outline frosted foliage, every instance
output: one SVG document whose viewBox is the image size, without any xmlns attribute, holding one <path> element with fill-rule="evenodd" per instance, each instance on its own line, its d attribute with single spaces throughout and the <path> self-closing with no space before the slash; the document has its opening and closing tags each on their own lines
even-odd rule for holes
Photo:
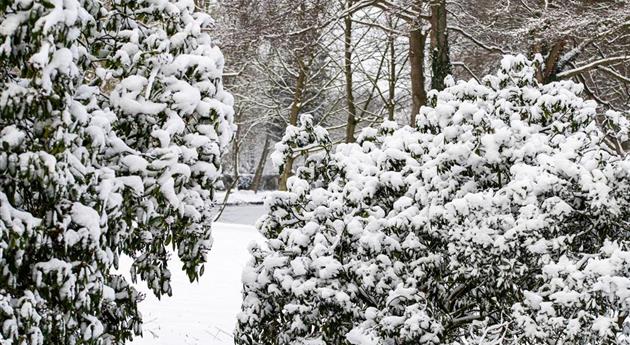
<svg viewBox="0 0 630 345">
<path fill-rule="evenodd" d="M 142 297 L 123 276 L 113 273 L 121 254 L 133 258 L 132 279 L 143 279 L 157 296 L 171 293 L 167 246 L 174 246 L 191 281 L 198 277 L 211 244 L 210 221 L 214 185 L 220 170 L 220 158 L 234 131 L 231 95 L 222 89 L 223 57 L 209 35 L 212 18 L 195 10 L 194 1 L 147 0 L 143 1 L 52 0 L 40 1 L 13 0 L 0 4 L 0 195 L 0 344 L 119 344 L 141 332 L 141 317 L 136 306 Z"/>
<path fill-rule="evenodd" d="M 630 247 L 630 158 L 619 156 L 605 138 L 627 136 L 628 123 L 621 114 L 607 113 L 608 120 L 597 126 L 595 104 L 580 97 L 582 86 L 569 81 L 540 85 L 534 77 L 536 61 L 529 61 L 522 56 L 506 56 L 498 73 L 485 77 L 481 83 L 448 81 L 445 91 L 430 93 L 429 105 L 421 109 L 415 129 L 386 122 L 378 129 L 366 128 L 354 144 L 342 144 L 331 150 L 327 141 L 312 134 L 322 130 L 303 125 L 304 134 L 288 134 L 279 146 L 281 157 L 292 147 L 290 138 L 311 138 L 310 145 L 324 148 L 289 180 L 288 192 L 278 192 L 267 199 L 270 210 L 257 225 L 267 239 L 266 245 L 252 248 L 253 258 L 243 274 L 245 292 L 236 337 L 238 344 L 345 344 L 364 345 L 417 344 L 544 344 L 629 344 L 630 331 Z"/>
<path fill-rule="evenodd" d="M 300 155 L 304 156 L 308 156 L 309 150 L 312 149 L 324 148 L 330 151 L 330 140 L 326 130 L 319 126 L 314 126 L 312 116 L 308 114 L 303 114 L 300 118 L 300 126 L 287 125 L 283 138 L 279 142 L 275 144 L 275 150 L 270 157 L 274 165 L 282 169 L 285 161 L 291 158 L 295 158 Z"/>
</svg>

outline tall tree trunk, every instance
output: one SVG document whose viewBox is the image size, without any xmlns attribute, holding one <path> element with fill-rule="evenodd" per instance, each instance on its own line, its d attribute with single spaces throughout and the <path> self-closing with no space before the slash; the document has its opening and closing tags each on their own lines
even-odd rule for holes
<svg viewBox="0 0 630 345">
<path fill-rule="evenodd" d="M 257 165 L 252 183 L 252 188 L 255 193 L 260 189 L 261 184 L 264 171 L 265 163 L 266 163 L 268 154 L 269 154 L 270 138 L 269 134 L 266 134 L 265 140 L 263 148 L 260 159 Z"/>
<path fill-rule="evenodd" d="M 195 0 L 194 3 L 198 10 L 205 11 L 208 9 L 208 4 L 206 0 Z"/>
<path fill-rule="evenodd" d="M 304 57 L 300 57 L 298 60 L 299 69 L 294 96 L 289 115 L 289 125 L 297 125 L 298 118 L 302 105 L 302 100 L 307 78 L 307 67 L 304 61 Z M 287 179 L 291 176 L 294 160 L 291 156 L 285 164 L 279 180 L 279 190 L 283 191 L 287 191 Z"/>
<path fill-rule="evenodd" d="M 296 86 L 293 99 L 291 106 L 289 120 L 289 124 L 293 125 L 297 125 L 298 116 L 302 107 L 302 100 L 307 78 L 307 67 L 304 61 L 304 57 L 301 57 L 298 62 L 299 69 L 298 76 L 296 80 Z"/>
<path fill-rule="evenodd" d="M 554 43 L 550 49 L 549 53 L 545 62 L 544 76 L 543 83 L 549 83 L 556 80 L 556 76 L 559 71 L 559 63 L 566 44 L 566 39 L 561 39 Z"/>
<path fill-rule="evenodd" d="M 352 13 L 348 13 L 344 19 L 344 70 L 346 82 L 346 98 L 348 110 L 348 114 L 346 130 L 346 143 L 351 143 L 355 141 L 354 133 L 356 128 L 357 120 L 357 114 L 353 92 L 353 82 L 352 59 Z M 353 4 L 353 0 L 347 0 L 346 7 L 347 9 L 351 8 Z"/>
<path fill-rule="evenodd" d="M 411 111 L 410 125 L 415 128 L 416 122 L 416 118 L 422 105 L 426 105 L 427 95 L 425 88 L 424 63 L 426 35 L 423 32 L 420 23 L 415 23 L 413 28 L 409 33 L 409 57 L 410 67 L 412 104 Z"/>
<path fill-rule="evenodd" d="M 388 120 L 394 121 L 395 109 L 395 98 L 396 76 L 396 60 L 395 41 L 395 37 L 393 32 L 389 32 L 387 39 L 389 54 L 389 67 L 388 90 L 388 102 L 387 106 L 388 110 Z M 390 17 L 390 27 L 394 29 L 394 22 Z"/>
<path fill-rule="evenodd" d="M 239 140 L 241 129 L 239 125 L 236 130 L 235 135 L 233 139 L 233 153 L 232 151 L 233 159 L 233 177 L 234 181 L 238 181 L 239 177 L 239 166 L 240 146 L 240 142 Z M 237 115 L 236 117 L 235 115 L 235 120 L 241 117 Z M 236 113 L 240 115 L 240 111 Z"/>
<path fill-rule="evenodd" d="M 553 42 L 550 47 L 547 42 L 538 42 L 532 45 L 531 50 L 531 55 L 541 54 L 545 59 L 542 66 L 540 66 L 536 71 L 536 77 L 537 81 L 543 84 L 549 83 L 555 80 L 556 76 L 559 71 L 559 65 L 566 43 L 566 39 L 560 39 L 560 40 Z"/>
<path fill-rule="evenodd" d="M 278 185 L 278 189 L 281 191 L 287 191 L 287 182 L 292 173 L 292 169 L 294 161 L 293 157 L 289 157 L 284 165 L 283 170 L 280 176 Z"/>
<path fill-rule="evenodd" d="M 449 55 L 447 21 L 446 0 L 432 0 L 431 7 L 431 44 L 432 76 L 431 85 L 432 89 L 443 90 L 445 86 L 444 80 L 451 72 L 451 67 Z"/>
</svg>

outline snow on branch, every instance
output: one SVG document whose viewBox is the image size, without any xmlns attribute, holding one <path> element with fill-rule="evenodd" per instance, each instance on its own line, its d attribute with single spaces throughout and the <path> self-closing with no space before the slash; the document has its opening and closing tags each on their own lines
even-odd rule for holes
<svg viewBox="0 0 630 345">
<path fill-rule="evenodd" d="M 570 78 L 577 75 L 588 71 L 598 67 L 620 62 L 626 61 L 630 60 L 630 55 L 626 55 L 624 56 L 618 56 L 606 58 L 594 61 L 585 65 L 569 70 L 558 73 L 557 76 L 559 78 Z"/>
<path fill-rule="evenodd" d="M 477 39 L 472 35 L 461 28 L 456 26 L 448 26 L 449 31 L 450 30 L 458 33 L 470 40 L 477 45 L 482 48 L 488 51 L 498 53 L 504 54 L 508 54 L 510 53 L 497 46 L 492 45 L 488 45 L 482 42 Z"/>
</svg>

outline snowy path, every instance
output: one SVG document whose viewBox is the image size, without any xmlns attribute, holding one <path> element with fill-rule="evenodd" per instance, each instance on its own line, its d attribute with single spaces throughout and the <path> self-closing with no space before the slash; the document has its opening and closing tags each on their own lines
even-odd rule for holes
<svg viewBox="0 0 630 345">
<path fill-rule="evenodd" d="M 240 224 L 249 225 L 253 225 L 265 212 L 267 208 L 263 205 L 247 204 L 245 205 L 231 206 L 227 206 L 219 218 L 219 222 L 226 223 Z"/>
<path fill-rule="evenodd" d="M 181 269 L 181 262 L 174 256 L 170 264 L 173 275 L 173 297 L 164 297 L 160 302 L 150 292 L 140 306 L 145 321 L 143 338 L 138 338 L 129 344 L 136 345 L 233 345 L 231 334 L 236 322 L 236 314 L 240 311 L 241 297 L 241 270 L 249 259 L 248 246 L 253 241 L 262 241 L 262 236 L 255 231 L 254 226 L 223 223 L 213 223 L 214 245 L 209 255 L 204 274 L 199 283 L 191 284 Z M 146 292 L 146 288 L 141 289 Z"/>
</svg>

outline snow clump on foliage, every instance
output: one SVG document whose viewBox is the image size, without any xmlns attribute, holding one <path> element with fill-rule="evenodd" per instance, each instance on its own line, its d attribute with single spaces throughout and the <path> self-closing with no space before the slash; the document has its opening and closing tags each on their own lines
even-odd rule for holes
<svg viewBox="0 0 630 345">
<path fill-rule="evenodd" d="M 210 222 L 214 185 L 219 173 L 220 156 L 233 135 L 233 97 L 222 89 L 223 57 L 208 35 L 213 20 L 206 14 L 195 11 L 194 1 L 140 0 L 99 1 L 95 0 L 34 1 L 16 0 L 0 4 L 0 199 L 0 344 L 120 344 L 141 331 L 141 318 L 136 303 L 142 298 L 124 277 L 113 272 L 122 254 L 133 258 L 132 279 L 143 279 L 157 296 L 171 293 L 167 246 L 173 245 L 191 280 L 198 278 L 211 243 Z"/>
<path fill-rule="evenodd" d="M 534 76 L 539 60 L 530 61 L 522 56 L 506 56 L 496 74 L 485 77 L 480 83 L 448 80 L 446 90 L 430 93 L 429 106 L 422 108 L 415 128 L 398 126 L 391 122 L 363 130 L 356 144 L 341 144 L 333 150 L 322 129 L 307 121 L 287 132 L 278 157 L 290 157 L 306 147 L 321 147 L 289 181 L 288 192 L 278 192 L 267 200 L 270 211 L 257 224 L 267 240 L 266 247 L 252 247 L 254 257 L 244 272 L 244 300 L 236 334 L 238 344 L 342 344 L 365 345 L 388 344 L 611 344 L 630 344 L 630 158 L 610 145 L 610 140 L 628 138 L 628 121 L 620 113 L 608 112 L 604 121 L 596 122 L 596 104 L 580 97 L 582 86 L 567 80 L 541 86 Z"/>
</svg>

